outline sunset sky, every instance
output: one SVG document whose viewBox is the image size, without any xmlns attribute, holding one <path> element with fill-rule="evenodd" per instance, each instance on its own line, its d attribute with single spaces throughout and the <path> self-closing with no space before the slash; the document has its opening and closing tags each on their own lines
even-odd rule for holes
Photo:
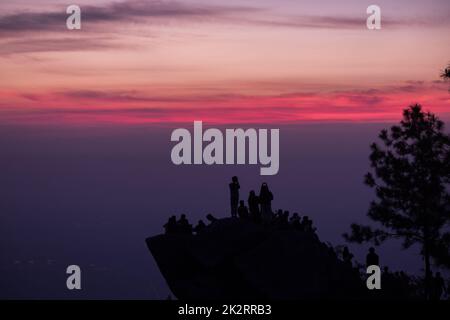
<svg viewBox="0 0 450 320">
<path fill-rule="evenodd" d="M 217 217 L 229 217 L 229 182 L 232 176 L 239 176 L 241 200 L 266 181 L 274 195 L 273 208 L 310 216 L 321 240 L 336 246 L 345 244 L 342 234 L 349 231 L 351 223 L 373 224 L 365 215 L 375 193 L 362 182 L 369 169 L 370 146 L 382 129 L 401 119 L 401 111 L 415 102 L 442 118 L 450 129 L 450 81 L 444 82 L 439 76 L 445 66 L 450 63 L 450 0 L 176 0 L 172 1 L 110 0 L 0 0 L 0 269 L 0 298 L 113 298 L 166 299 L 170 291 L 157 265 L 146 248 L 144 238 L 163 232 L 163 226 L 171 215 L 187 214 L 193 224 L 210 212 Z M 280 170 L 276 176 L 260 176 L 259 165 L 175 166 L 171 160 L 171 131 L 179 127 L 191 129 L 193 120 L 202 120 L 205 127 L 229 128 L 236 127 L 280 128 Z M 381 266 L 422 275 L 423 263 L 418 246 L 402 252 L 399 242 L 393 241 L 379 248 Z M 74 263 L 82 267 L 88 283 L 78 296 L 66 288 L 66 267 Z M 72 4 L 80 5 L 82 13 L 82 30 L 68 30 L 66 8 Z M 373 3 L 381 6 L 382 30 L 367 30 L 367 7 Z M 357 261 L 363 263 L 369 246 L 348 244 Z"/>
<path fill-rule="evenodd" d="M 450 2 L 446 0 L 416 1 L 323 1 L 284 0 L 112 1 L 88 1 L 26 0 L 10 1 L 0 0 L 0 123 L 115 123 L 119 124 L 184 122 L 196 119 L 216 123 L 284 123 L 308 121 L 386 121 L 398 119 L 402 108 L 416 102 L 444 118 L 450 118 L 450 103 L 449 84 L 439 80 L 439 72 L 450 60 Z M 77 3 L 82 9 L 82 30 L 66 30 L 66 6 Z M 382 30 L 366 29 L 366 7 L 372 4 L 380 5 L 382 15 Z"/>
</svg>

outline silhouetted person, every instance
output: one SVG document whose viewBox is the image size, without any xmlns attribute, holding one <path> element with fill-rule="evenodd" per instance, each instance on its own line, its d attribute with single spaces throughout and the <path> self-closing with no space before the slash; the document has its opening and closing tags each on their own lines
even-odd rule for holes
<svg viewBox="0 0 450 320">
<path fill-rule="evenodd" d="M 213 215 L 209 213 L 206 217 L 209 222 L 210 220 L 210 223 L 213 223 L 217 221 L 218 219 L 213 216 Z"/>
<path fill-rule="evenodd" d="M 249 194 L 248 200 L 249 210 L 250 216 L 257 222 L 259 222 L 261 217 L 259 207 L 259 197 L 257 196 L 256 195 L 254 190 L 251 190 Z"/>
<path fill-rule="evenodd" d="M 384 266 L 381 275 L 381 282 L 383 290 L 385 291 L 388 296 L 391 294 L 392 290 L 392 275 L 389 270 L 388 266 Z"/>
<path fill-rule="evenodd" d="M 290 224 L 296 229 L 300 229 L 301 223 L 301 219 L 298 213 L 294 213 L 292 217 L 290 219 Z"/>
<path fill-rule="evenodd" d="M 435 276 L 436 277 L 432 277 L 432 283 L 431 290 L 432 288 L 431 296 L 433 300 L 440 300 L 442 295 L 445 291 L 446 290 L 445 286 L 445 282 L 443 278 L 441 276 L 440 272 L 437 272 Z"/>
<path fill-rule="evenodd" d="M 185 214 L 182 214 L 179 221 L 177 223 L 178 229 L 180 233 L 192 234 L 192 226 L 188 221 Z"/>
<path fill-rule="evenodd" d="M 375 265 L 379 266 L 379 257 L 375 252 L 375 250 L 372 246 L 369 250 L 369 252 L 366 257 L 366 267 L 370 266 L 371 265 Z"/>
<path fill-rule="evenodd" d="M 282 209 L 278 209 L 278 210 L 275 211 L 277 212 L 273 212 L 272 219 L 272 223 L 279 224 L 281 224 L 282 217 L 283 215 L 283 211 Z"/>
<path fill-rule="evenodd" d="M 300 218 L 298 213 L 296 212 L 294 212 L 292 216 L 289 218 L 289 222 L 291 223 L 295 223 L 294 222 L 299 220 Z"/>
<path fill-rule="evenodd" d="M 280 224 L 283 225 L 288 225 L 289 223 L 289 210 L 288 212 L 287 210 L 283 212 L 280 218 Z"/>
<path fill-rule="evenodd" d="M 249 214 L 248 209 L 245 205 L 244 201 L 242 199 L 238 208 L 238 214 L 239 218 L 246 219 L 248 218 Z"/>
<path fill-rule="evenodd" d="M 352 264 L 353 254 L 351 254 L 347 246 L 345 246 L 342 253 L 343 260 L 344 262 L 347 266 L 352 267 Z"/>
<path fill-rule="evenodd" d="M 175 217 L 174 215 L 169 218 L 167 223 L 164 225 L 165 233 L 168 234 L 172 234 L 176 232 L 177 231 L 177 227 L 176 216 Z"/>
<path fill-rule="evenodd" d="M 271 203 L 273 199 L 273 195 L 270 191 L 268 187 L 267 183 L 263 183 L 260 190 L 259 198 L 261 206 L 261 212 L 262 220 L 267 223 L 271 221 L 272 217 L 272 210 Z"/>
<path fill-rule="evenodd" d="M 301 229 L 302 231 L 306 231 L 307 228 L 309 223 L 308 220 L 309 220 L 308 216 L 303 216 L 301 223 Z"/>
<path fill-rule="evenodd" d="M 301 223 L 301 230 L 308 232 L 315 232 L 316 230 L 313 226 L 313 222 L 308 216 L 304 216 Z"/>
<path fill-rule="evenodd" d="M 206 227 L 205 223 L 200 219 L 198 222 L 197 226 L 194 229 L 194 231 L 198 234 L 202 233 Z"/>
<path fill-rule="evenodd" d="M 283 215 L 283 211 L 282 209 L 278 209 L 278 211 L 277 209 L 274 215 L 275 219 L 279 219 L 281 220 Z"/>
<path fill-rule="evenodd" d="M 231 213 L 232 217 L 236 217 L 237 215 L 237 211 L 239 200 L 239 191 L 240 187 L 237 176 L 233 176 L 232 178 L 232 182 L 229 184 L 230 192 L 231 209 Z"/>
</svg>

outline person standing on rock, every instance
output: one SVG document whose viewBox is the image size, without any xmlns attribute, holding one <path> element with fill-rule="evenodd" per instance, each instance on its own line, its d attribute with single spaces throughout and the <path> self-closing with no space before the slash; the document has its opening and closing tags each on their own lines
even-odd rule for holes
<svg viewBox="0 0 450 320">
<path fill-rule="evenodd" d="M 255 222 L 260 222 L 261 217 L 260 215 L 259 202 L 259 198 L 256 194 L 254 190 L 251 190 L 249 194 L 248 201 L 249 211 L 250 215 Z"/>
<path fill-rule="evenodd" d="M 268 223 L 272 220 L 272 210 L 271 203 L 273 199 L 273 195 L 270 191 L 268 187 L 267 183 L 263 183 L 260 190 L 259 198 L 261 206 L 261 215 L 263 222 Z"/>
<path fill-rule="evenodd" d="M 373 265 L 379 266 L 379 257 L 376 253 L 374 248 L 372 247 L 370 247 L 369 252 L 366 257 L 366 267 Z"/>
<path fill-rule="evenodd" d="M 233 217 L 237 217 L 237 212 L 239 201 L 239 191 L 240 187 L 237 175 L 232 177 L 232 182 L 229 184 L 231 200 L 231 216 Z"/>
</svg>

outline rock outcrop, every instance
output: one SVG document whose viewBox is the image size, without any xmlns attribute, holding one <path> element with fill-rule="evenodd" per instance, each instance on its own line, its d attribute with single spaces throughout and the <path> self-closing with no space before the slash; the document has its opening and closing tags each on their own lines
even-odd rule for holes
<svg viewBox="0 0 450 320">
<path fill-rule="evenodd" d="M 146 239 L 147 244 L 161 272 L 174 295 L 180 300 L 199 299 L 217 300 L 230 299 L 278 299 L 282 300 L 328 298 L 360 298 L 365 294 L 364 284 L 356 271 L 342 262 L 326 244 L 320 242 L 316 234 L 297 230 L 290 226 L 263 225 L 240 219 L 227 218 L 218 220 L 207 226 L 203 232 L 197 235 L 185 234 L 163 234 Z"/>
</svg>

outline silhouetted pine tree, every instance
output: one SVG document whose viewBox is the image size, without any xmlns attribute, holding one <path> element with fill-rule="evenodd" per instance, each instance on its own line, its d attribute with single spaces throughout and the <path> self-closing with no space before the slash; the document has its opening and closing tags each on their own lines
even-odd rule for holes
<svg viewBox="0 0 450 320">
<path fill-rule="evenodd" d="M 450 196 L 449 192 L 450 176 L 450 136 L 444 133 L 444 123 L 431 113 L 422 111 L 421 105 L 416 104 L 404 110 L 403 119 L 399 125 L 392 126 L 390 130 L 383 129 L 379 136 L 382 142 L 382 146 L 376 143 L 371 144 L 370 163 L 374 173 L 369 172 L 365 177 L 365 183 L 376 191 L 376 200 L 371 202 L 368 215 L 372 220 L 381 224 L 381 228 L 375 229 L 371 227 L 351 224 L 351 234 L 343 234 L 348 241 L 361 243 L 367 241 L 373 241 L 377 245 L 388 238 L 399 238 L 403 240 L 403 245 L 405 249 L 417 243 L 421 245 L 421 253 L 424 259 L 425 267 L 425 295 L 429 297 L 431 278 L 431 258 L 438 265 L 450 267 L 450 256 L 449 252 L 450 240 L 449 224 L 450 220 Z"/>
</svg>

